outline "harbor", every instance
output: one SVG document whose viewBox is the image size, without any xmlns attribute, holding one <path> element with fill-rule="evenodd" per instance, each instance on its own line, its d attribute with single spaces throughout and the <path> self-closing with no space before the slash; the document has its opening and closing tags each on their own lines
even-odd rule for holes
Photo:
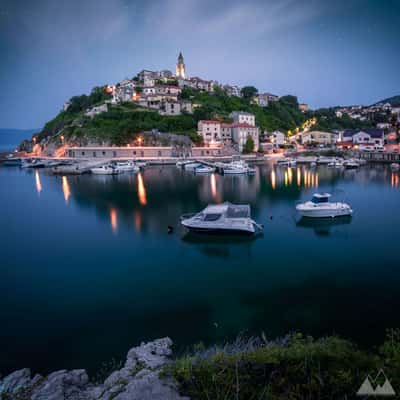
<svg viewBox="0 0 400 400">
<path fill-rule="evenodd" d="M 211 343 L 233 337 L 242 330 L 255 333 L 265 330 L 271 338 L 284 334 L 293 327 L 309 334 L 320 335 L 336 333 L 367 344 L 381 340 L 382 327 L 398 323 L 391 310 L 397 307 L 396 301 L 400 276 L 391 266 L 397 265 L 397 242 L 399 221 L 400 176 L 386 164 L 365 164 L 356 169 L 333 168 L 323 165 L 298 164 L 294 167 L 277 164 L 277 159 L 251 165 L 257 170 L 251 175 L 197 174 L 172 165 L 147 165 L 138 172 L 113 175 L 54 175 L 49 168 L 25 169 L 18 167 L 0 167 L 0 181 L 5 189 L 0 194 L 2 209 L 0 214 L 2 249 L 1 287 L 16 288 L 5 292 L 7 299 L 0 309 L 4 334 L 11 339 L 0 344 L 3 371 L 10 371 L 23 364 L 27 353 L 32 348 L 41 356 L 31 360 L 30 366 L 39 372 L 79 366 L 94 372 L 104 360 L 124 355 L 131 344 L 152 337 L 170 336 L 179 349 L 200 340 Z M 251 219 L 264 226 L 261 235 L 240 237 L 199 236 L 187 235 L 180 219 L 181 215 L 199 212 L 210 204 L 221 204 L 225 202 L 251 205 Z M 314 193 L 332 193 L 331 201 L 350 203 L 354 214 L 350 217 L 305 221 L 296 213 L 296 205 L 310 200 Z M 377 327 L 371 329 L 367 316 L 373 310 L 379 310 Z M 27 319 L 41 322 L 32 324 L 29 332 L 22 328 Z M 45 352 L 49 342 L 53 343 L 51 352 Z M 13 313 L 9 313 L 9 304 L 14 304 Z"/>
</svg>

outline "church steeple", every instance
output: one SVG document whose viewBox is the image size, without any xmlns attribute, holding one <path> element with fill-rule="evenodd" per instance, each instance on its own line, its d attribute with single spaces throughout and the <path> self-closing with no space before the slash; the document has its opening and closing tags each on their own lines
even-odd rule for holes
<svg viewBox="0 0 400 400">
<path fill-rule="evenodd" d="M 178 58 L 178 60 L 176 66 L 176 77 L 185 79 L 186 77 L 186 72 L 185 68 L 184 59 L 182 54 L 180 51 Z"/>
</svg>

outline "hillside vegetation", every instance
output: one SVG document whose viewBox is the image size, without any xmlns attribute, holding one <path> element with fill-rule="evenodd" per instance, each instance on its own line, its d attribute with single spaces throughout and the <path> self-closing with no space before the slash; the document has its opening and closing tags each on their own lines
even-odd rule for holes
<svg viewBox="0 0 400 400">
<path fill-rule="evenodd" d="M 201 138 L 197 134 L 197 122 L 202 119 L 217 119 L 221 121 L 230 122 L 229 113 L 240 110 L 252 113 L 256 116 L 256 122 L 262 131 L 269 131 L 280 130 L 284 132 L 300 127 L 306 119 L 316 116 L 318 120 L 316 128 L 325 130 L 364 127 L 371 124 L 362 124 L 349 118 L 336 118 L 333 109 L 323 109 L 306 113 L 299 111 L 297 98 L 291 95 L 283 96 L 277 101 L 264 108 L 252 103 L 248 97 L 227 96 L 223 91 L 217 88 L 213 94 L 188 88 L 182 89 L 181 98 L 191 100 L 195 106 L 193 114 L 185 114 L 174 116 L 162 116 L 157 111 L 144 108 L 130 102 L 117 105 L 109 105 L 108 111 L 91 118 L 84 115 L 87 109 L 103 103 L 111 97 L 103 91 L 103 87 L 95 87 L 89 95 L 74 96 L 70 100 L 70 106 L 66 111 L 62 111 L 53 119 L 47 123 L 39 134 L 38 139 L 63 135 L 67 140 L 72 139 L 84 143 L 90 141 L 121 145 L 127 144 L 133 141 L 140 132 L 156 129 L 162 132 L 174 133 L 188 136 L 195 142 L 200 142 Z"/>
<path fill-rule="evenodd" d="M 391 104 L 393 106 L 400 106 L 400 95 L 396 95 L 398 96 L 393 96 L 380 101 L 377 103 L 374 104 L 383 103 L 383 104 L 387 103 Z"/>
</svg>

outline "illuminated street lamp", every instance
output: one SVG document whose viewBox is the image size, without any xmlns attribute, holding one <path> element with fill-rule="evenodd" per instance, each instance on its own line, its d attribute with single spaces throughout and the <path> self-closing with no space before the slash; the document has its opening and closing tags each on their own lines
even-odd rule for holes
<svg viewBox="0 0 400 400">
<path fill-rule="evenodd" d="M 60 137 L 62 143 L 64 143 L 64 137 L 62 134 Z"/>
<path fill-rule="evenodd" d="M 139 136 L 138 141 L 139 146 L 141 146 L 142 140 L 141 136 L 140 138 Z"/>
</svg>

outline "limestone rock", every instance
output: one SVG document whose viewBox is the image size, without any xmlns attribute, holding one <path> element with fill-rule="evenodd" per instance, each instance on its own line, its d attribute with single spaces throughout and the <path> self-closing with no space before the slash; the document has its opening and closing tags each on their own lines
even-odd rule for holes
<svg viewBox="0 0 400 400">
<path fill-rule="evenodd" d="M 158 368 L 165 365 L 172 353 L 171 347 L 172 345 L 172 340 L 167 337 L 166 338 L 158 339 L 152 342 L 146 343 L 142 343 L 140 346 L 132 348 L 128 353 L 127 358 L 126 367 L 131 367 L 135 364 L 140 363 L 146 367 L 153 369 Z"/>
<path fill-rule="evenodd" d="M 44 378 L 39 375 L 32 377 L 29 369 L 22 369 L 14 372 L 0 381 L 0 400 L 4 393 L 8 398 L 22 400 L 161 400 L 190 400 L 186 397 L 180 396 L 174 382 L 170 379 L 160 379 L 159 373 L 168 360 L 172 353 L 171 349 L 172 341 L 168 338 L 163 338 L 132 348 L 128 353 L 126 362 L 124 367 L 114 372 L 100 385 L 96 386 L 90 383 L 86 371 L 82 369 L 69 371 L 65 370 L 56 371 Z"/>
</svg>

